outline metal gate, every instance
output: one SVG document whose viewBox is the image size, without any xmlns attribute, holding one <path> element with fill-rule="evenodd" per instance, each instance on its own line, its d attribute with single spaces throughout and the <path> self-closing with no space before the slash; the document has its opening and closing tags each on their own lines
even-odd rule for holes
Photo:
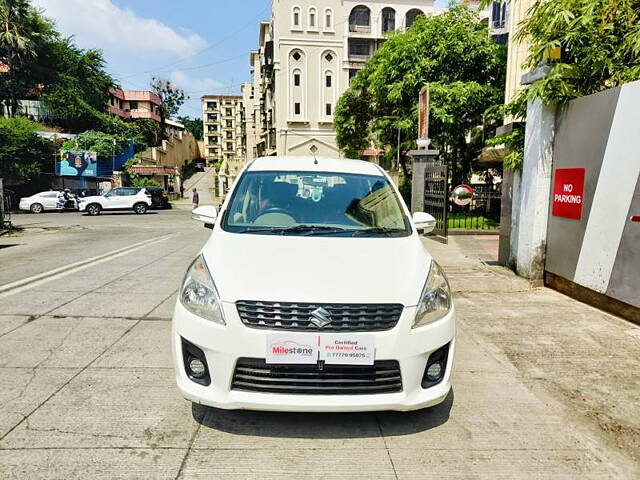
<svg viewBox="0 0 640 480">
<path fill-rule="evenodd" d="M 436 159 L 427 163 L 425 169 L 425 187 L 424 210 L 436 219 L 436 226 L 432 233 L 446 238 L 448 233 L 448 168 L 446 162 L 440 159 Z"/>
</svg>

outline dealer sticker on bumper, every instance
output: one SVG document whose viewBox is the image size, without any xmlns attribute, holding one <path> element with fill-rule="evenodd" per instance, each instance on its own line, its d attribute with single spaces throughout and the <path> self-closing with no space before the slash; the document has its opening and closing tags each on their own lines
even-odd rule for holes
<svg viewBox="0 0 640 480">
<path fill-rule="evenodd" d="M 373 365 L 375 357 L 375 350 L 374 337 L 370 335 L 311 334 L 268 333 L 266 341 L 266 364 L 313 364 L 320 360 L 328 364 L 367 365 Z"/>
</svg>

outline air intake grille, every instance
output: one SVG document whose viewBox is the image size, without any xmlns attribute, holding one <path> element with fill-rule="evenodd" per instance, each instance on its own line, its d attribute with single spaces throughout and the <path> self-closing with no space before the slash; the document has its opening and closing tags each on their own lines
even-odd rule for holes
<svg viewBox="0 0 640 480">
<path fill-rule="evenodd" d="M 375 331 L 388 330 L 394 327 L 397 323 L 404 307 L 399 304 L 333 304 L 274 302 L 240 300 L 236 304 L 240 318 L 245 325 L 254 328 L 285 330 L 318 331 Z M 330 323 L 320 328 L 310 321 L 312 312 L 321 307 L 329 313 Z"/>
<path fill-rule="evenodd" d="M 231 389 L 257 392 L 314 395 L 345 395 L 391 393 L 402 391 L 402 380 L 398 361 L 376 361 L 374 365 L 370 366 L 336 365 L 324 365 L 321 371 L 316 364 L 310 365 L 267 365 L 264 359 L 240 358 L 237 362 Z"/>
</svg>

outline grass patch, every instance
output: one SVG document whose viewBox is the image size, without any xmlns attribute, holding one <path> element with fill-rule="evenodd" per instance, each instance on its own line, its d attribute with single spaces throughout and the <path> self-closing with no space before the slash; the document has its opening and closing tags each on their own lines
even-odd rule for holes
<svg viewBox="0 0 640 480">
<path fill-rule="evenodd" d="M 494 220 L 482 215 L 472 215 L 457 213 L 448 214 L 448 230 L 500 230 L 500 224 Z"/>
</svg>

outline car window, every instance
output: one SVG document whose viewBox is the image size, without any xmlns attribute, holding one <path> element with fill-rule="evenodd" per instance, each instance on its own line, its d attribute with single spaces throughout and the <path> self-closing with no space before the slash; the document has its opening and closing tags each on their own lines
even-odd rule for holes
<svg viewBox="0 0 640 480">
<path fill-rule="evenodd" d="M 54 192 L 56 191 L 52 192 L 43 192 L 38 195 L 39 196 L 45 198 L 57 198 L 58 196 L 58 192 Z"/>
<path fill-rule="evenodd" d="M 137 194 L 141 189 L 137 188 L 123 188 L 123 193 L 119 194 L 121 195 L 126 196 L 133 196 Z"/>
<path fill-rule="evenodd" d="M 299 234 L 304 235 L 317 234 L 341 236 L 354 236 L 362 234 L 377 236 L 406 236 L 411 232 L 408 220 L 393 187 L 384 176 L 322 172 L 246 172 L 240 179 L 231 199 L 223 220 L 223 229 L 233 232 L 272 234 Z"/>
</svg>

